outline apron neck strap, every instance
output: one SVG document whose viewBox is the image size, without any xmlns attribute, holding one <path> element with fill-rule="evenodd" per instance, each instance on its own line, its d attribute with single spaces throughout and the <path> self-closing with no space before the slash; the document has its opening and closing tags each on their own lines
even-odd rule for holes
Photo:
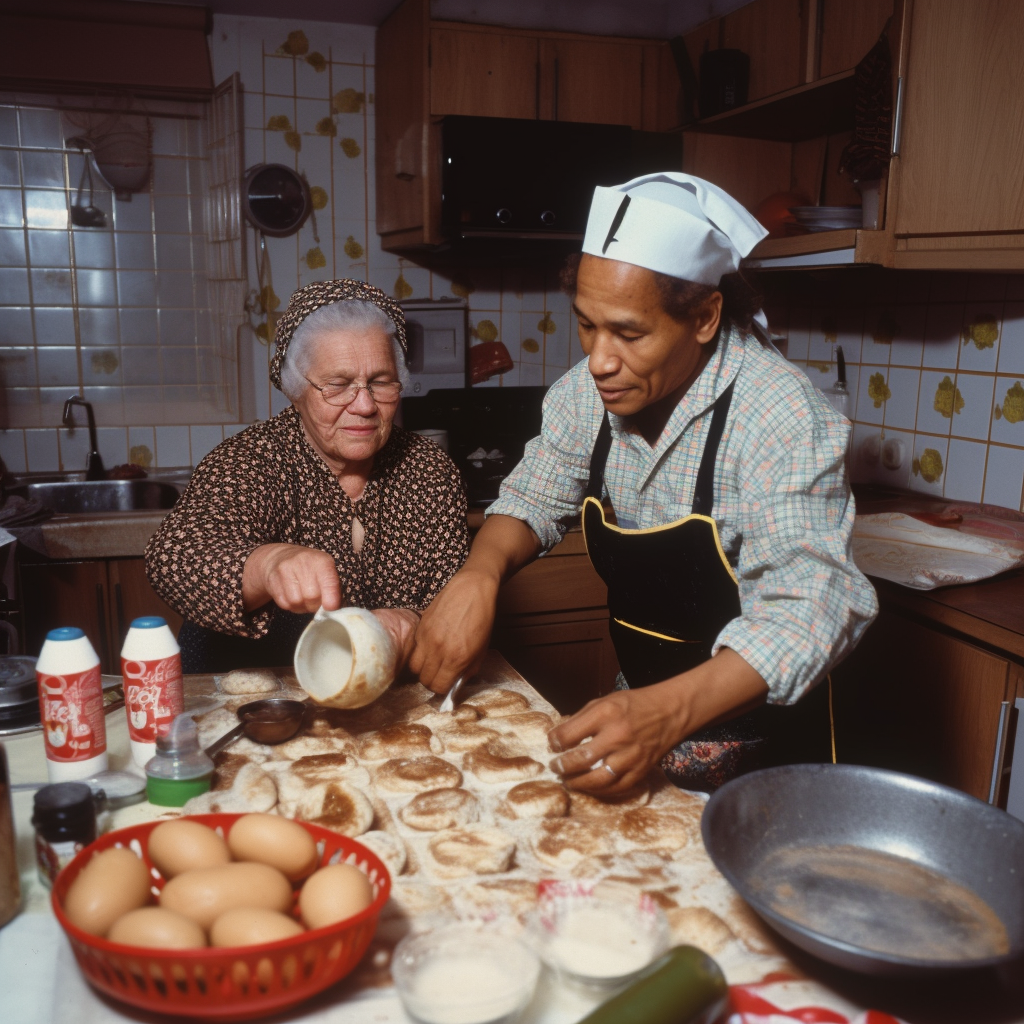
<svg viewBox="0 0 1024 1024">
<path fill-rule="evenodd" d="M 714 476 L 718 450 L 730 408 L 735 382 L 732 382 L 718 398 L 712 408 L 712 418 L 701 461 L 698 472 L 692 508 L 692 513 L 710 516 L 714 505 Z"/>
</svg>

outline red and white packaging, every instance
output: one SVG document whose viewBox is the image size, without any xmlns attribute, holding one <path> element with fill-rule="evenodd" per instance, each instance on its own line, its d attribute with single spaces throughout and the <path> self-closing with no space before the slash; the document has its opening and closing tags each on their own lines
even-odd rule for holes
<svg viewBox="0 0 1024 1024">
<path fill-rule="evenodd" d="M 53 783 L 85 779 L 108 768 L 101 674 L 99 658 L 83 631 L 75 627 L 64 627 L 48 632 L 36 664 L 37 677 L 49 781 Z"/>
<path fill-rule="evenodd" d="M 133 620 L 120 655 L 130 742 L 135 763 L 142 768 L 155 754 L 155 741 L 159 732 L 169 727 L 175 717 L 183 712 L 183 696 L 180 648 L 165 620 L 156 616 L 147 616 Z"/>
</svg>

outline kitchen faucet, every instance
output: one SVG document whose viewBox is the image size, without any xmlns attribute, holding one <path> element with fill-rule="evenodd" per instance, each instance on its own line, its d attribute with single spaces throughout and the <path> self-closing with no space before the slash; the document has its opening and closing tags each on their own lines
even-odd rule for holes
<svg viewBox="0 0 1024 1024">
<path fill-rule="evenodd" d="M 73 429 L 74 425 L 73 421 L 72 408 L 76 404 L 84 407 L 87 415 L 90 449 L 87 465 L 86 476 L 87 481 L 105 480 L 106 472 L 98 448 L 96 429 L 92 405 L 77 395 L 73 395 L 65 401 L 62 418 L 64 425 Z"/>
</svg>

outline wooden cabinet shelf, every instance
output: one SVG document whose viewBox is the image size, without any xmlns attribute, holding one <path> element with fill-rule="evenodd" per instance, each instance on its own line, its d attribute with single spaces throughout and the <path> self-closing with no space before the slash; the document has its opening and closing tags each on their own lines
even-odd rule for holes
<svg viewBox="0 0 1024 1024">
<path fill-rule="evenodd" d="M 854 70 L 848 70 L 789 90 L 685 126 L 686 131 L 789 142 L 796 142 L 850 130 L 854 122 L 853 95 Z"/>
</svg>

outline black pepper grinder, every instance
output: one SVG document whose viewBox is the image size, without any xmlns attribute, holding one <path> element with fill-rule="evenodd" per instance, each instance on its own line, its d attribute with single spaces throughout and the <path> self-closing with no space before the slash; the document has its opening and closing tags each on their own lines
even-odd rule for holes
<svg viewBox="0 0 1024 1024">
<path fill-rule="evenodd" d="M 65 782 L 44 786 L 35 793 L 32 822 L 36 832 L 35 850 L 39 878 L 46 887 L 51 887 L 60 871 L 86 846 L 94 841 L 97 834 L 96 805 L 93 791 L 83 782 Z"/>
</svg>

